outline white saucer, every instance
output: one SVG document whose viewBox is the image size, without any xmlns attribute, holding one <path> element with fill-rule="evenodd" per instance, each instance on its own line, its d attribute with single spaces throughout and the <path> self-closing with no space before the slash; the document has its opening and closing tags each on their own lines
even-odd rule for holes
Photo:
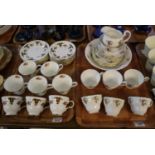
<svg viewBox="0 0 155 155">
<path fill-rule="evenodd" d="M 39 40 L 35 40 L 30 42 L 29 42 L 23 46 L 22 47 L 20 50 L 20 56 L 23 61 L 31 60 L 36 62 L 45 60 L 48 56 L 49 51 L 50 49 L 48 43 L 47 43 L 44 41 Z"/>
<path fill-rule="evenodd" d="M 100 43 L 100 40 L 99 39 L 95 39 L 93 40 L 89 43 L 87 45 L 85 49 L 85 56 L 88 62 L 93 66 L 99 69 L 103 70 L 107 70 L 111 69 L 120 70 L 128 66 L 130 63 L 132 59 L 132 54 L 131 49 L 126 45 L 128 44 L 125 44 L 126 48 L 126 52 L 122 61 L 117 65 L 113 67 L 100 66 L 100 65 L 96 63 L 92 57 L 92 46 L 96 45 Z"/>
</svg>

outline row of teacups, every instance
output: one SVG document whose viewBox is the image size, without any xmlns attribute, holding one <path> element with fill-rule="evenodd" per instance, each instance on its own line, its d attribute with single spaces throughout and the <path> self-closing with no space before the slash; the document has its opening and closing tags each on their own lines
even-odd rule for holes
<svg viewBox="0 0 155 155">
<path fill-rule="evenodd" d="M 14 94 L 19 95 L 23 94 L 25 91 L 26 86 L 30 92 L 36 95 L 41 96 L 45 95 L 47 91 L 47 90 L 52 89 L 56 90 L 58 93 L 63 94 L 67 94 L 70 90 L 72 87 L 76 87 L 78 84 L 77 82 L 73 82 L 72 78 L 69 75 L 65 74 L 57 74 L 53 79 L 51 84 L 48 84 L 48 80 L 43 76 L 37 75 L 39 76 L 35 76 L 28 81 L 28 83 L 24 82 L 24 80 L 22 76 L 18 75 L 12 75 L 7 78 L 4 83 L 4 89 L 9 92 Z"/>
<path fill-rule="evenodd" d="M 130 69 L 126 71 L 125 70 L 124 76 L 124 80 L 123 82 L 123 77 L 121 73 L 119 71 L 113 70 L 108 70 L 104 72 L 99 73 L 99 72 L 94 69 L 86 69 L 88 70 L 84 70 L 81 74 L 81 81 L 86 88 L 91 89 L 95 88 L 99 83 L 102 76 L 102 79 L 104 85 L 105 85 L 107 89 L 114 89 L 120 86 L 125 86 L 130 89 L 135 88 L 139 86 L 144 83 L 144 82 L 149 80 L 149 77 L 144 77 L 144 75 L 138 70 L 134 69 Z"/>
<path fill-rule="evenodd" d="M 56 63 L 58 62 L 52 61 L 48 61 L 41 65 L 37 65 L 34 61 L 28 60 L 23 62 L 19 65 L 18 70 L 19 72 L 22 76 L 32 78 L 34 76 L 40 71 L 41 74 L 47 78 L 50 79 L 57 74 L 63 69 L 63 65 L 61 64 Z"/>
<path fill-rule="evenodd" d="M 128 98 L 128 102 L 131 108 L 131 110 L 134 114 L 143 116 L 147 111 L 150 106 L 151 108 L 152 103 L 153 103 L 151 98 L 135 96 L 131 96 L 129 97 Z M 105 109 L 106 113 L 108 116 L 112 116 L 116 117 L 119 114 L 125 103 L 125 100 L 123 99 L 112 97 L 103 97 L 103 102 Z M 88 113 L 92 114 L 97 113 L 100 111 L 102 99 L 102 95 L 100 94 L 96 95 L 85 96 L 81 97 L 82 102 L 84 106 Z"/>
<path fill-rule="evenodd" d="M 49 108 L 52 114 L 52 115 L 56 115 L 60 116 L 64 114 L 63 113 L 69 109 L 74 107 L 74 101 L 70 100 L 69 97 L 65 96 L 57 95 L 50 95 L 49 98 L 49 104 L 47 107 L 46 104 L 48 101 L 45 99 L 47 98 L 31 96 L 26 96 L 25 99 L 26 105 L 27 106 L 23 105 L 24 99 L 23 101 L 23 97 L 17 96 L 2 96 L 1 101 L 2 99 L 3 110 L 5 113 L 5 115 L 17 115 L 19 111 L 26 107 L 28 114 L 28 115 L 33 116 L 39 116 L 45 109 Z"/>
</svg>

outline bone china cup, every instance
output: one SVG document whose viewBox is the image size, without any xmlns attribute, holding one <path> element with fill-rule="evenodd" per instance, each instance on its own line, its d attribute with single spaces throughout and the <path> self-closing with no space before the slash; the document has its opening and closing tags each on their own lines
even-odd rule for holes
<svg viewBox="0 0 155 155">
<path fill-rule="evenodd" d="M 148 56 L 148 52 L 153 49 L 155 48 L 155 35 L 151 36 L 150 36 L 146 38 L 145 43 L 144 50 L 142 51 L 145 56 L 147 57 Z"/>
<path fill-rule="evenodd" d="M 75 87 L 79 84 L 77 82 L 73 82 L 71 77 L 69 75 L 65 74 L 60 74 L 56 76 L 55 76 L 52 82 L 52 85 L 54 89 L 58 92 L 62 94 L 67 94 L 73 86 L 74 87 Z"/>
<path fill-rule="evenodd" d="M 19 95 L 23 94 L 25 90 L 25 87 L 26 83 L 24 83 L 24 81 L 22 77 L 23 76 L 17 75 L 12 75 L 6 79 L 4 83 L 4 89 L 9 92 Z"/>
<path fill-rule="evenodd" d="M 2 96 L 1 100 L 2 98 L 3 109 L 6 115 L 17 115 L 17 114 L 21 109 L 21 105 L 23 102 L 23 101 L 22 97 L 18 96 Z"/>
<path fill-rule="evenodd" d="M 125 100 L 119 98 L 111 97 L 105 97 L 104 96 L 103 101 L 105 108 L 105 110 L 107 115 L 110 116 L 116 117 L 120 112 L 124 105 L 125 101 Z"/>
<path fill-rule="evenodd" d="M 45 63 L 42 65 L 40 72 L 41 70 L 42 75 L 46 76 L 48 78 L 55 76 L 59 71 L 63 69 L 63 65 L 61 64 L 57 64 L 57 63 L 53 61 L 49 61 Z"/>
<path fill-rule="evenodd" d="M 49 98 L 50 108 L 52 115 L 55 115 L 62 116 L 64 112 L 68 110 L 69 109 L 73 108 L 74 106 L 74 101 L 70 100 L 69 97 L 58 95 L 50 95 Z"/>
<path fill-rule="evenodd" d="M 100 95 L 95 95 L 85 96 L 81 97 L 82 102 L 85 108 L 88 112 L 88 113 L 93 114 L 94 113 L 98 113 L 100 109 L 102 100 L 102 95 L 98 94 Z"/>
<path fill-rule="evenodd" d="M 86 69 L 88 70 L 84 70 L 81 75 L 81 81 L 86 88 L 91 89 L 95 88 L 99 83 L 100 81 L 101 76 L 100 73 L 93 69 Z"/>
<path fill-rule="evenodd" d="M 144 77 L 144 75 L 139 71 L 135 69 L 131 69 L 127 70 L 124 74 L 124 80 L 125 78 L 127 88 L 132 89 L 132 88 L 136 88 L 142 84 L 146 81 L 150 80 L 149 79 L 149 77 Z"/>
<path fill-rule="evenodd" d="M 102 74 L 102 79 L 103 83 L 107 88 L 108 89 L 113 89 L 118 87 L 124 84 L 122 75 L 121 74 L 121 73 L 115 70 L 109 70 L 103 73 Z"/>
<path fill-rule="evenodd" d="M 134 96 L 130 96 L 129 98 L 128 96 L 128 103 L 130 104 L 131 110 L 134 114 L 138 115 L 142 115 L 141 116 L 145 114 L 147 112 L 148 108 L 152 106 L 153 102 L 151 98 L 143 97 Z"/>
<path fill-rule="evenodd" d="M 25 61 L 22 63 L 20 65 L 18 69 L 19 73 L 24 76 L 28 76 L 32 75 L 30 76 L 35 75 L 36 71 L 37 73 L 37 68 L 41 67 L 39 66 L 41 65 L 36 65 L 36 63 L 34 61 L 28 60 L 26 61 Z"/>
<path fill-rule="evenodd" d="M 39 96 L 41 96 L 45 95 L 48 89 L 52 89 L 53 88 L 51 84 L 48 84 L 47 79 L 45 77 L 41 76 L 37 76 L 33 77 L 33 78 L 29 80 L 28 85 L 28 89 L 30 92 Z"/>
<path fill-rule="evenodd" d="M 43 112 L 45 104 L 46 104 L 46 98 L 40 97 L 30 96 L 26 96 L 26 105 L 27 111 L 30 116 L 39 116 L 41 112 Z"/>
</svg>

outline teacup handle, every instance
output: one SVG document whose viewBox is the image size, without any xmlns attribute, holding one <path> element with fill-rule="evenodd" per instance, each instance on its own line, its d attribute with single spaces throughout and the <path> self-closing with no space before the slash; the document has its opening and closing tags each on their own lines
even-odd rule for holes
<svg viewBox="0 0 155 155">
<path fill-rule="evenodd" d="M 151 100 L 149 108 L 150 107 L 153 105 L 153 101 Z"/>
<path fill-rule="evenodd" d="M 48 84 L 47 90 L 52 89 L 53 89 L 53 88 L 52 84 Z"/>
<path fill-rule="evenodd" d="M 68 107 L 66 108 L 69 109 L 70 109 L 74 107 L 75 103 L 73 100 L 71 100 L 68 102 L 72 104 Z"/>
<path fill-rule="evenodd" d="M 131 36 L 131 32 L 127 30 L 125 31 L 124 32 L 122 39 L 123 42 L 127 42 L 130 38 Z"/>
<path fill-rule="evenodd" d="M 42 65 L 37 65 L 37 71 L 39 71 Z"/>
<path fill-rule="evenodd" d="M 144 76 L 144 80 L 145 82 L 149 81 L 150 78 L 146 76 L 145 78 Z"/>
<path fill-rule="evenodd" d="M 59 64 L 59 68 L 58 72 L 62 70 L 63 68 L 63 64 Z"/>
<path fill-rule="evenodd" d="M 101 72 L 99 73 L 101 77 L 103 76 L 104 72 Z"/>
<path fill-rule="evenodd" d="M 26 105 L 23 105 L 20 110 L 22 110 L 26 108 Z"/>
<path fill-rule="evenodd" d="M 72 84 L 72 88 L 77 86 L 79 84 L 77 82 L 73 82 Z"/>
<path fill-rule="evenodd" d="M 127 84 L 126 80 L 125 82 L 124 80 L 121 85 L 122 86 L 126 86 Z"/>
<path fill-rule="evenodd" d="M 29 82 L 24 82 L 24 86 L 27 87 L 28 83 Z"/>
</svg>

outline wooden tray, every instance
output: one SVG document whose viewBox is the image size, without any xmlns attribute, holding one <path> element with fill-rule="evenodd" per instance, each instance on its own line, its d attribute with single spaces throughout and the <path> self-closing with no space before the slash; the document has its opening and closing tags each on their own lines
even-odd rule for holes
<svg viewBox="0 0 155 155">
<path fill-rule="evenodd" d="M 135 32 L 132 25 L 130 26 L 128 26 L 124 25 L 124 29 L 127 30 L 129 30 L 132 34 L 131 38 L 130 38 L 129 42 L 133 43 L 138 42 L 144 42 L 147 37 L 149 34 L 147 33 L 139 33 Z M 93 35 L 94 31 L 95 33 L 95 28 L 92 26 L 87 26 L 87 30 L 89 42 L 90 41 L 94 39 L 95 39 Z"/>
<path fill-rule="evenodd" d="M 12 38 L 12 37 L 14 34 L 17 28 L 18 27 L 14 25 L 13 27 L 12 25 L 12 28 L 2 35 L 0 35 L 0 44 L 4 44 L 10 42 Z"/>
<path fill-rule="evenodd" d="M 17 116 L 5 116 L 3 111 L 2 108 L 2 104 L 0 104 L 1 108 L 0 115 L 0 125 L 7 124 L 15 124 L 13 125 L 27 124 L 32 125 L 30 124 L 42 126 L 50 125 L 54 123 L 65 123 L 71 121 L 74 115 L 74 109 L 70 109 L 64 113 L 65 114 L 61 117 L 56 117 L 52 116 L 51 112 L 50 112 L 49 108 L 42 113 L 39 117 L 34 117 L 28 116 L 26 109 L 21 110 Z M 18 50 L 19 46 L 15 45 L 7 45 L 8 48 L 13 51 L 13 56 L 11 61 L 4 71 L 0 73 L 5 77 L 3 78 L 7 78 L 10 75 L 14 74 L 18 74 L 18 67 L 22 60 L 20 59 Z M 64 73 L 69 74 L 75 81 L 75 73 L 74 75 L 75 67 L 75 60 L 73 63 L 68 66 L 65 66 L 61 72 L 62 73 Z M 66 95 L 70 97 L 70 99 L 75 100 L 74 93 L 75 95 L 75 88 L 74 88 Z M 47 94 L 43 97 L 46 97 L 48 101 L 48 96 L 50 95 L 54 95 L 58 94 L 57 92 L 53 90 L 49 90 Z M 0 93 L 0 97 L 6 95 L 13 95 L 4 90 Z M 22 96 L 24 97 L 28 95 L 31 95 L 36 96 L 32 94 L 31 94 L 27 89 L 26 91 Z"/>
<path fill-rule="evenodd" d="M 78 70 L 77 75 L 79 85 L 77 88 L 77 97 L 78 97 L 76 109 L 76 120 L 79 125 L 83 127 L 90 128 L 130 128 L 143 127 L 148 128 L 155 127 L 155 123 L 154 119 L 155 115 L 155 106 L 153 105 L 144 116 L 140 116 L 134 115 L 131 111 L 127 101 L 128 96 L 137 96 L 152 97 L 152 95 L 150 91 L 149 83 L 145 83 L 140 86 L 139 88 L 130 90 L 125 87 L 115 88 L 117 89 L 111 90 L 107 90 L 102 83 L 102 82 L 94 89 L 90 90 L 84 87 L 81 82 L 80 79 L 80 75 L 84 69 L 94 68 L 87 61 L 84 55 L 84 50 L 86 46 L 86 44 L 82 44 L 84 45 L 79 46 L 77 54 L 77 66 Z M 89 114 L 85 109 L 81 101 L 81 97 L 87 95 L 92 95 L 95 94 L 102 94 L 103 96 L 107 96 L 118 97 L 126 100 L 125 105 L 120 113 L 116 118 L 108 116 L 105 113 L 104 107 L 102 102 L 101 110 L 99 113 L 95 114 Z M 121 73 L 125 73 L 123 72 L 128 69 L 133 68 L 143 71 L 140 64 L 139 63 L 139 59 L 133 46 L 130 46 L 132 50 L 133 56 L 132 62 L 131 62 L 129 66 L 122 70 L 121 69 Z"/>
<path fill-rule="evenodd" d="M 85 40 L 87 36 L 86 30 L 86 26 L 83 26 L 83 37 L 82 37 L 78 39 L 73 39 L 69 38 L 68 34 L 66 32 L 65 37 L 64 41 L 65 40 L 66 40 L 70 41 L 74 43 L 79 43 Z M 22 29 L 20 25 L 19 27 L 15 34 L 13 38 L 13 43 L 18 44 L 24 44 L 28 42 L 17 42 L 15 38 L 17 34 L 21 31 L 22 31 Z M 44 40 L 46 41 L 50 44 L 51 44 L 56 41 L 52 38 L 49 40 Z M 31 40 L 29 41 L 31 41 L 35 39 L 35 38 Z"/>
</svg>

